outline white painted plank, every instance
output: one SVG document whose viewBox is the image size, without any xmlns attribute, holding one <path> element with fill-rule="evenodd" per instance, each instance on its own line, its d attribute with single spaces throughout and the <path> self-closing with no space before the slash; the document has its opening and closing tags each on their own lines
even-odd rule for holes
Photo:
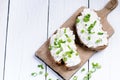
<svg viewBox="0 0 120 80">
<path fill-rule="evenodd" d="M 90 60 L 90 65 L 93 62 L 99 62 L 97 63 L 101 64 L 102 68 L 95 73 L 93 75 L 91 79 L 92 80 L 115 80 L 119 79 L 120 65 L 119 61 L 120 61 L 119 55 L 120 57 L 119 51 L 120 45 L 119 40 L 120 42 L 120 36 L 119 34 L 120 30 L 119 25 L 120 27 L 119 20 L 120 14 L 119 16 L 120 10 L 119 12 L 120 8 L 120 4 L 115 10 L 108 15 L 108 20 L 111 24 L 113 27 L 115 31 L 114 35 L 110 38 L 108 47 L 104 50 L 95 54 Z M 90 0 L 90 8 L 98 9 L 98 10 L 102 8 L 109 0 L 100 0 L 94 1 L 96 0 Z M 95 4 L 96 3 L 98 4 Z"/>
<path fill-rule="evenodd" d="M 39 72 L 39 70 L 37 67 L 37 65 L 43 63 L 35 57 L 35 51 L 46 41 L 47 37 L 47 7 L 48 3 L 47 0 L 10 0 L 10 14 L 8 30 L 8 40 L 6 56 L 6 61 L 5 80 L 43 80 L 45 79 L 44 74 L 36 77 L 32 77 L 31 74 L 31 73 L 35 71 L 35 72 Z"/>
<path fill-rule="evenodd" d="M 53 33 L 56 29 L 57 29 L 71 16 L 76 10 L 82 6 L 88 6 L 87 2 L 88 4 L 87 0 L 73 0 L 75 1 L 71 0 L 50 0 L 49 16 L 49 38 Z M 50 78 L 52 78 L 54 80 L 58 79 L 62 80 L 58 75 L 57 77 L 57 73 L 56 75 L 54 71 L 52 71 L 48 66 L 47 71 L 49 74 L 47 80 Z M 80 75 L 79 76 L 80 79 L 82 77 L 81 73 L 78 72 L 76 75 Z M 86 72 L 88 67 L 87 63 L 86 62 L 86 65 L 84 67 L 86 68 Z"/>
<path fill-rule="evenodd" d="M 4 62 L 4 58 L 5 44 L 6 30 L 7 20 L 7 16 L 8 4 L 8 0 L 0 0 L 0 80 L 4 79 L 3 78 L 3 72 Z"/>
</svg>

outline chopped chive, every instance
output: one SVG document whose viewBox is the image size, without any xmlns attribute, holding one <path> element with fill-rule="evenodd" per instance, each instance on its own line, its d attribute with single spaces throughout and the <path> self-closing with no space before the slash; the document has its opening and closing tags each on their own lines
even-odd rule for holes
<svg viewBox="0 0 120 80">
<path fill-rule="evenodd" d="M 76 23 L 79 23 L 80 21 L 81 20 L 77 18 L 76 21 Z"/>
<path fill-rule="evenodd" d="M 39 73 L 40 75 L 43 74 L 43 71 L 40 71 Z"/>
<path fill-rule="evenodd" d="M 58 42 L 58 44 L 63 43 L 67 42 L 65 40 L 64 42 L 61 38 Z"/>
<path fill-rule="evenodd" d="M 103 40 L 99 39 L 98 40 L 97 39 L 95 43 L 99 43 Z"/>
<path fill-rule="evenodd" d="M 38 75 L 36 74 L 38 73 L 34 72 L 30 74 L 35 77 Z"/>
<path fill-rule="evenodd" d="M 64 49 L 61 48 L 55 53 L 58 54 Z"/>
<path fill-rule="evenodd" d="M 88 36 L 88 40 L 92 39 L 90 38 L 92 37 Z"/>
<path fill-rule="evenodd" d="M 64 56 L 63 61 L 66 62 L 67 60 L 66 56 L 65 58 Z"/>
<path fill-rule="evenodd" d="M 42 64 L 37 66 L 40 67 L 38 68 L 44 69 L 43 65 Z"/>
<path fill-rule="evenodd" d="M 68 39 L 68 35 L 66 34 L 65 35 Z"/>
<path fill-rule="evenodd" d="M 81 33 L 84 33 L 86 31 L 82 30 L 81 29 Z"/>
<path fill-rule="evenodd" d="M 49 76 L 48 75 L 47 71 L 45 74 L 45 77 Z"/>
<path fill-rule="evenodd" d="M 66 27 L 64 30 L 64 33 L 66 33 Z"/>
<path fill-rule="evenodd" d="M 70 58 L 72 57 L 72 55 L 73 51 L 71 50 L 64 53 Z"/>
<path fill-rule="evenodd" d="M 74 76 L 73 79 L 74 80 L 78 80 L 78 76 Z"/>
<path fill-rule="evenodd" d="M 50 77 L 48 80 L 52 80 Z"/>
<path fill-rule="evenodd" d="M 98 32 L 98 35 L 103 35 L 103 33 L 102 32 Z"/>
<path fill-rule="evenodd" d="M 84 16 L 83 20 L 84 22 L 88 22 L 90 19 L 90 14 L 88 14 Z"/>
<path fill-rule="evenodd" d="M 92 67 L 98 69 L 102 68 L 101 67 L 98 63 L 92 63 Z"/>
<path fill-rule="evenodd" d="M 94 23 L 89 26 L 88 29 L 87 29 L 89 34 L 92 33 L 91 31 L 94 27 L 96 23 L 96 21 L 94 21 Z"/>
<path fill-rule="evenodd" d="M 73 41 L 69 38 L 66 40 L 69 42 Z"/>
<path fill-rule="evenodd" d="M 83 72 L 85 71 L 85 68 L 84 68 L 80 71 Z"/>
</svg>

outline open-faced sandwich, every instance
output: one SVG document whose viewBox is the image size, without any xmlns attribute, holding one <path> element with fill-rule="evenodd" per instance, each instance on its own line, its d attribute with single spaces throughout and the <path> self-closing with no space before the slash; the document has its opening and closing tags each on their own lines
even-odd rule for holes
<svg viewBox="0 0 120 80">
<path fill-rule="evenodd" d="M 87 47 L 93 50 L 97 50 L 95 51 L 103 49 L 108 45 L 108 35 L 106 31 L 104 31 L 102 27 L 103 27 L 100 20 L 102 18 L 98 17 L 97 13 L 93 10 L 91 9 L 85 8 L 81 14 L 81 15 L 77 17 L 76 22 L 76 28 L 77 34 L 81 43 Z"/>
<path fill-rule="evenodd" d="M 49 47 L 50 53 L 56 63 L 60 64 L 64 63 L 64 64 L 69 70 L 77 68 L 78 64 L 79 65 L 81 61 L 78 51 L 77 53 L 77 48 L 75 44 L 75 35 L 72 33 L 74 32 L 69 29 L 71 28 L 60 28 L 62 29 L 58 29 L 56 33 L 50 38 L 50 42 Z"/>
</svg>

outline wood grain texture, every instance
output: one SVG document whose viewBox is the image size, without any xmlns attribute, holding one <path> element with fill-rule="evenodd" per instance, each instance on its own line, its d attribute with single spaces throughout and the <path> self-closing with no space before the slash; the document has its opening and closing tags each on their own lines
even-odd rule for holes
<svg viewBox="0 0 120 80">
<path fill-rule="evenodd" d="M 3 75 L 4 69 L 4 63 L 5 55 L 5 51 L 6 37 L 6 33 L 7 23 L 7 19 L 8 5 L 8 0 L 0 0 L 0 80 L 3 80 L 3 77 L 4 73 Z"/>
<path fill-rule="evenodd" d="M 36 53 L 36 57 L 37 56 L 41 59 L 50 67 L 56 72 L 60 75 L 65 79 L 67 80 L 70 79 L 71 76 L 77 71 L 78 71 L 78 70 L 84 63 L 85 65 L 85 62 L 96 52 L 89 50 L 78 43 L 76 41 L 76 43 L 78 50 L 79 54 L 80 52 L 81 63 L 79 67 L 79 68 L 78 68 L 74 70 L 69 71 L 65 69 L 63 65 L 61 66 L 57 65 L 56 63 L 52 61 L 52 57 L 50 57 L 50 54 L 48 49 L 49 43 L 50 40 L 48 39 Z M 75 21 L 77 16 L 80 15 L 81 12 L 83 11 L 84 7 L 82 7 L 76 11 L 62 26 L 61 25 L 61 29 L 63 27 L 68 27 L 75 32 Z M 106 30 L 109 34 L 110 37 L 114 32 L 110 25 L 107 23 L 106 17 L 103 18 L 102 16 L 101 22 L 103 24 L 104 30 Z M 102 14 L 100 14 L 99 15 L 100 11 L 96 12 L 98 13 L 98 16 L 100 16 L 100 18 Z M 76 40 L 78 40 L 77 38 Z"/>
</svg>

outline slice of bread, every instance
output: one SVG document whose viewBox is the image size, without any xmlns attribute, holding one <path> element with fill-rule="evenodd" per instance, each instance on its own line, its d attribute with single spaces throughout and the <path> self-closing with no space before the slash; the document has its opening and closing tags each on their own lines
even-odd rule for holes
<svg viewBox="0 0 120 80">
<path fill-rule="evenodd" d="M 68 70 L 71 70 L 77 68 L 78 64 L 79 65 L 81 61 L 78 51 L 77 53 L 77 48 L 75 44 L 75 35 L 72 33 L 74 32 L 69 29 L 71 28 L 60 28 L 62 29 L 58 29 L 56 33 L 50 38 L 50 42 L 49 47 L 50 53 L 52 57 L 57 64 L 61 64 L 63 63 Z"/>
<path fill-rule="evenodd" d="M 88 48 L 92 50 L 99 51 L 97 50 L 101 50 L 105 48 L 106 48 L 106 47 L 108 44 L 108 35 L 106 31 L 104 31 L 102 27 L 103 27 L 100 21 L 101 20 L 100 16 L 99 18 L 97 14 L 94 10 L 86 8 L 85 8 L 81 14 L 81 15 L 77 17 L 76 22 L 76 29 L 77 35 L 81 43 Z"/>
</svg>

